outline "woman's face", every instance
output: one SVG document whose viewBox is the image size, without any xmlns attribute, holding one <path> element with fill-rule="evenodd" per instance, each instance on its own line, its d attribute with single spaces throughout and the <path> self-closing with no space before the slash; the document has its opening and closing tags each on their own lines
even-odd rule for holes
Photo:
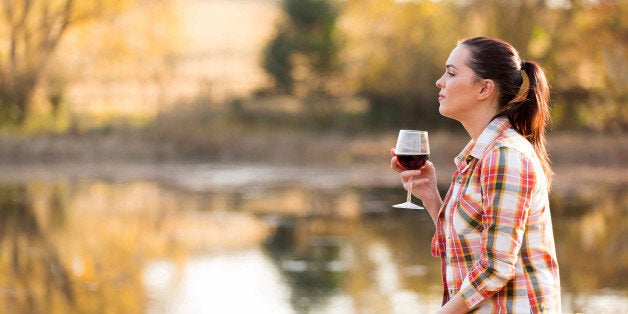
<svg viewBox="0 0 628 314">
<path fill-rule="evenodd" d="M 466 64 L 472 54 L 467 46 L 457 45 L 452 51 L 446 63 L 446 72 L 436 82 L 436 86 L 440 88 L 439 97 L 439 111 L 442 115 L 462 122 L 468 117 L 472 117 L 479 108 L 476 96 L 481 89 L 480 85 L 478 85 L 473 70 Z"/>
</svg>

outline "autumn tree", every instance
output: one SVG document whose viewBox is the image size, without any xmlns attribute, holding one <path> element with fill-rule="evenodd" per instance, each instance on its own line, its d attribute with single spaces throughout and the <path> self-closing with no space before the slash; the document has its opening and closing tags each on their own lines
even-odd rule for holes
<svg viewBox="0 0 628 314">
<path fill-rule="evenodd" d="M 628 2 L 611 0 L 595 1 L 575 0 L 570 2 L 570 6 L 562 10 L 567 17 L 563 19 L 561 31 L 549 35 L 551 45 L 547 55 L 546 62 L 554 74 L 554 98 L 558 121 L 562 127 L 575 128 L 583 128 L 606 132 L 624 132 L 628 131 L 628 50 L 628 29 L 625 16 L 628 9 Z"/>
<path fill-rule="evenodd" d="M 48 63 L 65 34 L 76 24 L 114 12 L 124 6 L 125 0 L 96 0 L 90 1 L 68 0 L 9 0 L 0 2 L 0 123 L 5 124 L 10 123 L 19 125 L 23 123 L 31 108 L 34 92 L 46 70 Z"/>
</svg>

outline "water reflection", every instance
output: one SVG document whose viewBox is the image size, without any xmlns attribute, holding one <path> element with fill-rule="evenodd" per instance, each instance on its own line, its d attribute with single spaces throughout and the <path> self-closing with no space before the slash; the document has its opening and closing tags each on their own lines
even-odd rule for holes
<svg viewBox="0 0 628 314">
<path fill-rule="evenodd" d="M 176 274 L 176 267 L 173 263 L 165 261 L 151 262 L 146 269 L 144 278 L 147 289 L 151 294 L 151 298 L 147 306 L 146 313 L 291 313 L 288 303 L 288 288 L 281 280 L 280 276 L 269 257 L 260 249 L 249 249 L 240 251 L 221 254 L 192 256 L 183 263 L 180 274 Z"/>
<path fill-rule="evenodd" d="M 440 261 L 430 256 L 430 243 L 434 228 L 426 213 L 391 209 L 390 205 L 404 195 L 401 189 L 383 184 L 333 186 L 328 184 L 329 174 L 317 184 L 278 181 L 241 188 L 227 188 L 223 185 L 201 186 L 202 176 L 194 177 L 194 188 L 153 178 L 119 180 L 61 178 L 50 181 L 30 180 L 0 184 L 0 266 L 3 270 L 0 280 L 0 310 L 11 313 L 90 313 L 94 312 L 141 313 L 430 313 L 440 305 Z M 558 253 L 561 265 L 564 310 L 568 312 L 615 312 L 628 308 L 628 239 L 626 234 L 628 199 L 623 187 L 598 187 L 584 191 L 554 192 L 552 202 Z"/>
</svg>

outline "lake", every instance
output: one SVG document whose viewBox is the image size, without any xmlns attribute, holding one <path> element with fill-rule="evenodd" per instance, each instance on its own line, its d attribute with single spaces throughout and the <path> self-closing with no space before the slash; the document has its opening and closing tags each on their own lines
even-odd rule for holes
<svg viewBox="0 0 628 314">
<path fill-rule="evenodd" d="M 86 164 L 73 165 L 5 167 L 0 184 L 0 267 L 0 312 L 14 313 L 432 313 L 439 307 L 441 299 L 440 261 L 429 253 L 434 226 L 426 212 L 394 209 L 390 206 L 406 199 L 396 175 L 384 167 L 300 167 L 241 164 L 156 164 L 142 165 Z M 583 188 L 555 189 L 551 197 L 553 222 L 561 273 L 563 311 L 583 313 L 616 313 L 628 310 L 628 197 L 625 184 L 597 184 Z"/>
</svg>

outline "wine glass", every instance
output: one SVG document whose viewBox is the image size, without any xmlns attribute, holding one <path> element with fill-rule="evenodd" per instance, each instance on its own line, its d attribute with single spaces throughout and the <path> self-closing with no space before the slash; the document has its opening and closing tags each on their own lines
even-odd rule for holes
<svg viewBox="0 0 628 314">
<path fill-rule="evenodd" d="M 395 149 L 395 155 L 400 166 L 401 166 L 406 170 L 414 170 L 422 168 L 429 157 L 430 151 L 427 131 L 407 130 L 400 130 L 399 133 Z M 407 198 L 406 202 L 394 205 L 393 208 L 423 209 L 425 208 L 411 202 L 412 181 L 409 181 L 409 186 L 407 190 Z"/>
</svg>

